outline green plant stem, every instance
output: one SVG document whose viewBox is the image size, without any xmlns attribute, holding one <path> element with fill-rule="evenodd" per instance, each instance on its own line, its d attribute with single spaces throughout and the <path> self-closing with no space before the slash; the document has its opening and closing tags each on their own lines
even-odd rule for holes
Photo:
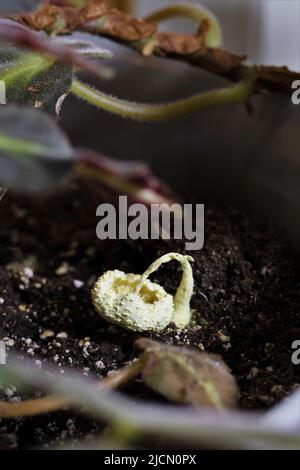
<svg viewBox="0 0 300 470">
<path fill-rule="evenodd" d="M 171 18 L 178 17 L 187 17 L 192 19 L 197 22 L 200 26 L 203 21 L 206 20 L 209 22 L 209 29 L 207 33 L 205 38 L 205 42 L 206 46 L 211 47 L 217 48 L 221 46 L 222 42 L 222 33 L 220 25 L 217 19 L 210 11 L 203 7 L 199 5 L 187 4 L 177 4 L 179 5 L 174 5 L 155 11 L 144 19 L 160 22 Z"/>
<path fill-rule="evenodd" d="M 134 120 L 154 122 L 166 121 L 183 117 L 203 109 L 228 104 L 246 101 L 251 95 L 253 90 L 253 80 L 248 79 L 237 84 L 224 88 L 201 93 L 184 99 L 169 103 L 157 104 L 150 104 L 131 102 L 112 96 L 95 89 L 88 85 L 74 78 L 71 88 L 71 91 L 74 95 L 99 108 L 120 116 L 124 118 L 130 118 Z"/>
</svg>

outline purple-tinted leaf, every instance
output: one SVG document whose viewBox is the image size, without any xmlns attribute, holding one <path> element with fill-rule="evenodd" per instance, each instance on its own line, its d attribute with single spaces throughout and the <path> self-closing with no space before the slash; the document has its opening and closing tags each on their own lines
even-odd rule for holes
<svg viewBox="0 0 300 470">
<path fill-rule="evenodd" d="M 83 149 L 77 152 L 77 158 L 79 161 L 77 168 L 78 173 L 84 177 L 94 189 L 103 195 L 113 200 L 120 195 L 127 195 L 130 201 L 143 203 L 147 205 L 154 203 L 171 205 L 177 199 L 168 186 L 163 182 L 154 176 L 149 167 L 146 163 L 139 161 L 121 161 L 113 160 L 90 150 Z"/>
<path fill-rule="evenodd" d="M 114 160 L 92 151 L 83 149 L 76 151 L 71 148 L 69 142 L 51 119 L 41 111 L 33 109 L 7 105 L 0 107 L 0 185 L 17 187 L 21 189 L 44 189 L 56 184 L 59 179 L 71 168 L 72 164 L 76 162 L 75 169 L 92 187 L 106 199 L 113 201 L 121 194 L 127 195 L 129 199 L 135 202 L 172 204 L 174 200 L 170 190 L 161 181 L 154 177 L 147 165 L 142 162 L 131 161 L 123 162 Z"/>
<path fill-rule="evenodd" d="M 81 55 L 70 48 L 58 43 L 58 42 L 53 41 L 43 33 L 37 33 L 32 31 L 27 27 L 9 19 L 0 18 L 0 41 L 14 44 L 16 46 L 26 47 L 34 51 L 50 55 L 55 57 L 65 63 L 74 66 L 74 65 L 86 71 L 98 76 L 106 75 L 106 70 L 102 67 L 84 59 Z"/>
<path fill-rule="evenodd" d="M 33 190 L 49 188 L 57 183 L 69 170 L 73 163 L 73 151 L 67 139 L 48 116 L 40 111 L 34 109 L 12 106 L 0 106 L 0 186 L 13 187 L 24 190 Z"/>
</svg>

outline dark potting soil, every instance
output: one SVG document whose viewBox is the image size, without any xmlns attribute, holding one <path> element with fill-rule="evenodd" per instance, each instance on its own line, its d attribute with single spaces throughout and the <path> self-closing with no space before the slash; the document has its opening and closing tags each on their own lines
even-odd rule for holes
<svg viewBox="0 0 300 470">
<path fill-rule="evenodd" d="M 182 241 L 98 241 L 95 231 L 96 223 L 95 209 L 102 201 L 81 182 L 70 181 L 67 187 L 51 195 L 34 197 L 24 196 L 9 190 L 0 204 L 0 339 L 4 340 L 8 350 L 19 350 L 24 357 L 30 357 L 38 368 L 46 361 L 55 363 L 63 374 L 67 368 L 76 369 L 79 374 L 101 378 L 111 371 L 120 368 L 139 354 L 134 348 L 134 340 L 140 336 L 108 324 L 96 314 L 91 302 L 90 289 L 97 277 L 107 270 L 116 268 L 128 272 L 141 273 L 155 259 L 169 251 L 184 252 Z M 291 359 L 293 341 L 300 338 L 300 274 L 291 254 L 272 229 L 261 229 L 256 222 L 236 209 L 220 209 L 205 207 L 205 246 L 201 251 L 192 253 L 194 257 L 195 290 L 192 305 L 198 312 L 189 328 L 179 331 L 171 327 L 162 334 L 152 336 L 155 340 L 221 354 L 236 378 L 241 392 L 240 408 L 269 408 L 300 385 L 300 366 L 293 366 Z M 91 440 L 103 428 L 71 410 L 32 418 L 0 421 L 0 447 L 5 448 L 58 445 L 70 440 Z M 169 292 L 174 293 L 180 278 L 180 268 L 173 261 L 161 268 L 152 278 L 162 284 Z M 125 388 L 124 393 L 143 399 L 162 400 L 137 380 Z M 14 403 L 24 398 L 14 387 L 0 390 L 1 398 Z"/>
</svg>

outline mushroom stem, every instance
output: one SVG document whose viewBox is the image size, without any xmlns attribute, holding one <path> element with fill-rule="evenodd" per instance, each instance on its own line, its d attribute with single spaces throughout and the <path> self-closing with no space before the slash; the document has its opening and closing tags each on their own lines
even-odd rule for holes
<svg viewBox="0 0 300 470">
<path fill-rule="evenodd" d="M 190 300 L 193 293 L 194 282 L 192 269 L 190 263 L 194 261 L 191 256 L 183 255 L 176 253 L 169 253 L 164 255 L 152 263 L 148 268 L 141 276 L 140 280 L 136 287 L 136 293 L 138 291 L 146 279 L 163 264 L 173 260 L 178 261 L 181 265 L 183 273 L 181 281 L 174 297 L 174 306 L 173 321 L 178 328 L 183 328 L 189 324 L 191 320 Z"/>
</svg>

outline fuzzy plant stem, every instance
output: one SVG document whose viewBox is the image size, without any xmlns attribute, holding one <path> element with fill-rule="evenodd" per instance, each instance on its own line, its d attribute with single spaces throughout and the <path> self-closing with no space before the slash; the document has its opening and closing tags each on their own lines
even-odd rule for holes
<svg viewBox="0 0 300 470">
<path fill-rule="evenodd" d="M 181 264 L 182 270 L 182 278 L 174 298 L 174 306 L 173 321 L 178 328 L 182 329 L 190 323 L 191 319 L 190 299 L 192 298 L 194 284 L 192 268 L 189 262 L 193 262 L 193 258 L 190 256 L 185 256 L 178 253 L 169 253 L 164 255 L 152 263 L 148 268 L 141 276 L 140 280 L 136 287 L 136 291 L 138 291 L 146 279 L 163 264 L 175 259 Z"/>
<path fill-rule="evenodd" d="M 138 121 L 158 122 L 171 120 L 186 116 L 200 110 L 221 105 L 236 103 L 245 101 L 251 96 L 253 89 L 253 80 L 248 79 L 237 84 L 224 88 L 201 93 L 184 99 L 169 103 L 155 104 L 149 104 L 132 102 L 118 98 L 100 91 L 74 78 L 71 88 L 71 92 L 76 96 L 94 106 L 125 118 L 129 118 Z"/>
<path fill-rule="evenodd" d="M 176 5 L 173 5 L 163 8 L 152 13 L 146 17 L 147 20 L 151 20 L 159 22 L 172 18 L 177 17 L 187 17 L 192 19 L 198 23 L 200 28 L 203 21 L 207 21 L 209 24 L 209 28 L 206 35 L 205 39 L 205 43 L 207 47 L 217 48 L 221 47 L 222 41 L 222 33 L 220 25 L 216 17 L 208 10 L 202 6 L 198 5 L 188 4 L 180 4 Z"/>
</svg>

